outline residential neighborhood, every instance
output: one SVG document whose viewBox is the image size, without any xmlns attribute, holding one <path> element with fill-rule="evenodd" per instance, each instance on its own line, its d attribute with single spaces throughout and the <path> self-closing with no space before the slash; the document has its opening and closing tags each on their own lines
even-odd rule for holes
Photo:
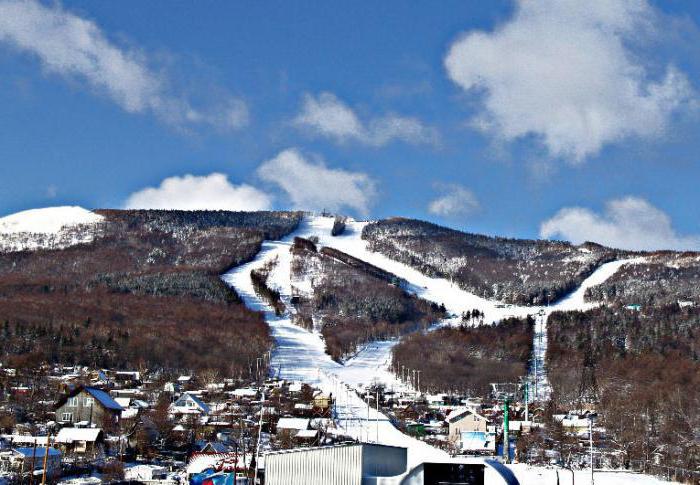
<svg viewBox="0 0 700 485">
<path fill-rule="evenodd" d="M 40 375 L 26 374 L 18 369 L 2 368 L 2 388 L 0 454 L 0 477 L 6 483 L 25 483 L 33 478 L 53 483 L 98 483 L 133 479 L 150 483 L 192 483 L 193 478 L 215 473 L 233 475 L 242 483 L 265 483 L 265 455 L 285 450 L 325 447 L 360 442 L 345 433 L 345 417 L 335 410 L 336 398 L 302 383 L 272 378 L 257 380 L 218 379 L 213 375 L 167 376 L 146 370 L 126 371 L 59 366 L 43 369 Z M 406 388 L 399 390 L 376 385 L 354 390 L 371 408 L 379 407 L 400 431 L 445 451 L 455 458 L 481 457 L 504 462 L 516 462 L 548 465 L 560 463 L 563 453 L 579 455 L 582 465 L 586 464 L 589 430 L 596 417 L 591 412 L 548 415 L 536 402 L 523 402 L 521 394 L 510 396 L 507 425 L 502 392 L 491 397 L 422 393 Z M 566 438 L 554 444 L 544 439 L 541 430 L 554 424 Z M 596 457 L 599 462 L 615 459 L 600 452 Z M 363 443 L 375 442 L 370 431 Z M 503 451 L 507 427 L 508 453 Z M 604 436 L 596 435 L 599 446 Z M 371 430 L 373 422 L 364 423 Z"/>
</svg>

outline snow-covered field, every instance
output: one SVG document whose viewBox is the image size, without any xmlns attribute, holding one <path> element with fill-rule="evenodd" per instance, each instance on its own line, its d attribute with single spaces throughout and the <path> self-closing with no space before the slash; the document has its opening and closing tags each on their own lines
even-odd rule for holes
<svg viewBox="0 0 700 485">
<path fill-rule="evenodd" d="M 309 237 L 317 233 L 318 227 L 313 224 L 316 220 L 307 218 L 301 224 L 299 229 L 293 234 L 280 241 L 265 242 L 261 251 L 254 261 L 238 267 L 223 275 L 223 280 L 235 288 L 248 306 L 253 309 L 264 311 L 276 344 L 271 364 L 274 373 L 285 379 L 303 381 L 335 395 L 339 424 L 349 436 L 365 441 L 377 441 L 383 444 L 407 447 L 409 463 L 416 464 L 426 459 L 444 459 L 446 454 L 422 442 L 404 435 L 391 424 L 386 416 L 367 405 L 355 391 L 361 382 L 370 383 L 374 372 L 367 373 L 364 366 L 341 365 L 333 361 L 325 352 L 325 347 L 319 333 L 307 331 L 292 323 L 289 315 L 278 317 L 255 293 L 250 277 L 250 270 L 263 266 L 267 261 L 277 258 L 277 266 L 268 279 L 268 284 L 277 288 L 285 301 L 291 296 L 290 270 L 291 256 L 289 252 L 294 236 Z"/>
<path fill-rule="evenodd" d="M 72 245 L 89 242 L 94 239 L 99 231 L 99 223 L 103 221 L 104 217 L 77 206 L 64 206 L 27 210 L 0 218 L 0 251 L 14 251 L 44 249 L 56 249 L 68 247 Z"/>
<path fill-rule="evenodd" d="M 278 263 L 268 278 L 268 284 L 279 291 L 289 310 L 293 307 L 288 303 L 292 293 L 290 267 L 292 258 L 290 250 L 294 237 L 318 237 L 318 245 L 332 247 L 393 273 L 407 281 L 408 290 L 428 300 L 444 304 L 452 317 L 441 324 L 455 324 L 460 322 L 461 313 L 476 308 L 485 313 L 485 322 L 493 322 L 508 316 L 523 316 L 540 312 L 545 314 L 558 309 L 590 308 L 590 304 L 583 301 L 583 294 L 587 287 L 600 283 L 613 274 L 624 262 L 608 263 L 592 274 L 578 290 L 558 304 L 547 307 L 523 307 L 503 304 L 481 298 L 459 288 L 448 280 L 429 277 L 410 267 L 368 250 L 366 242 L 361 239 L 362 228 L 368 223 L 348 220 L 344 234 L 335 237 L 331 235 L 333 217 L 306 216 L 296 231 L 280 241 L 267 241 L 254 261 L 233 269 L 222 277 L 225 282 L 235 288 L 249 307 L 256 310 L 264 311 L 276 343 L 271 365 L 275 373 L 284 379 L 304 381 L 336 396 L 340 423 L 349 435 L 358 439 L 408 447 L 410 463 L 418 463 L 427 459 L 445 459 L 444 453 L 399 432 L 383 415 L 370 408 L 355 391 L 376 381 L 384 383 L 390 387 L 399 388 L 403 386 L 389 370 L 391 350 L 397 341 L 375 342 L 367 345 L 343 365 L 333 361 L 325 352 L 323 341 L 319 333 L 308 331 L 292 323 L 290 315 L 276 316 L 271 308 L 255 294 L 249 272 L 276 258 Z M 540 342 L 536 357 L 543 362 L 546 349 L 546 340 Z M 541 384 L 546 384 L 546 374 L 542 370 L 537 374 Z"/>
<path fill-rule="evenodd" d="M 567 485 L 580 484 L 587 485 L 591 484 L 591 478 L 590 469 L 586 470 L 575 470 L 573 478 L 570 470 L 555 468 L 536 467 L 523 464 L 507 465 L 514 473 L 521 485 L 543 485 L 554 484 Z M 608 471 L 595 471 L 594 476 L 594 482 L 598 485 L 657 485 L 671 483 L 651 476 L 626 472 Z"/>
</svg>

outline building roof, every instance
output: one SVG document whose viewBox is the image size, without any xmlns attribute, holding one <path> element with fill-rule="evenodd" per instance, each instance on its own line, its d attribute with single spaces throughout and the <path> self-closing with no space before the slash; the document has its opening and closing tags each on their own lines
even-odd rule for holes
<svg viewBox="0 0 700 485">
<path fill-rule="evenodd" d="M 43 458 L 46 448 L 44 447 L 19 447 L 12 450 L 26 457 Z M 57 449 L 53 448 L 48 448 L 48 456 L 60 456 L 61 452 Z"/>
<path fill-rule="evenodd" d="M 488 421 L 488 419 L 473 410 L 467 407 L 460 407 L 456 408 L 447 416 L 446 421 L 451 424 L 459 421 L 469 416 L 474 416 L 476 419 Z"/>
<path fill-rule="evenodd" d="M 175 401 L 175 405 L 182 400 L 188 398 L 192 400 L 200 410 L 206 414 L 210 412 L 209 406 L 202 401 L 199 397 L 189 392 L 185 392 Z"/>
<path fill-rule="evenodd" d="M 56 443 L 72 443 L 78 441 L 93 442 L 97 441 L 102 431 L 100 428 L 62 428 L 56 437 Z"/>
<path fill-rule="evenodd" d="M 318 434 L 318 430 L 312 430 L 300 430 L 296 433 L 295 437 L 297 438 L 304 439 L 311 439 L 316 438 L 317 434 Z"/>
<path fill-rule="evenodd" d="M 309 428 L 310 420 L 305 418 L 280 418 L 277 424 L 277 429 L 305 430 Z"/>
<path fill-rule="evenodd" d="M 105 408 L 120 411 L 124 410 L 108 393 L 100 389 L 91 387 L 86 387 L 83 389 L 87 392 L 105 407 Z"/>
<path fill-rule="evenodd" d="M 84 391 L 89 394 L 101 405 L 105 408 L 116 411 L 122 411 L 123 409 L 108 393 L 98 388 L 87 386 L 78 386 L 68 394 L 61 397 L 61 399 L 56 403 L 55 408 L 58 409 L 66 403 L 68 399 L 76 396 Z"/>
</svg>

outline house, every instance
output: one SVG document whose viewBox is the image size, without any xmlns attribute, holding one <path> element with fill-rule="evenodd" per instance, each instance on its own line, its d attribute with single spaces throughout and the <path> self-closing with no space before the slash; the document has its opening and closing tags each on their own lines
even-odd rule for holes
<svg viewBox="0 0 700 485">
<path fill-rule="evenodd" d="M 330 406 L 331 400 L 330 396 L 319 391 L 314 394 L 313 399 L 313 407 L 323 411 L 327 410 Z"/>
<path fill-rule="evenodd" d="M 61 473 L 61 453 L 58 449 L 42 447 L 18 447 L 6 452 L 0 453 L 0 470 L 22 474 L 43 474 L 44 462 L 44 458 L 46 455 L 46 476 L 51 480 L 58 478 Z"/>
<path fill-rule="evenodd" d="M 75 428 L 67 427 L 61 429 L 56 437 L 55 442 L 58 447 L 62 450 L 64 454 L 75 454 L 94 457 L 98 455 L 103 451 L 104 435 L 100 428 Z"/>
<path fill-rule="evenodd" d="M 280 418 L 277 424 L 277 432 L 284 431 L 289 431 L 292 435 L 296 435 L 299 431 L 308 430 L 310 423 L 310 419 L 304 418 Z"/>
<path fill-rule="evenodd" d="M 480 431 L 461 431 L 459 435 L 458 447 L 461 452 L 466 454 L 491 455 L 495 454 L 496 448 L 496 436 L 494 432 Z"/>
<path fill-rule="evenodd" d="M 209 415 L 210 409 L 200 398 L 191 393 L 183 393 L 170 407 L 170 413 L 174 415 Z"/>
<path fill-rule="evenodd" d="M 489 421 L 487 418 L 467 408 L 457 408 L 450 413 L 446 420 L 449 427 L 449 438 L 453 441 L 459 441 L 462 432 L 481 432 L 486 433 L 488 429 Z"/>
<path fill-rule="evenodd" d="M 120 416 L 123 409 L 107 392 L 97 388 L 79 386 L 68 394 L 63 396 L 55 406 L 56 421 L 63 425 L 72 425 L 93 426 L 103 428 L 112 426 L 119 422 Z"/>
</svg>

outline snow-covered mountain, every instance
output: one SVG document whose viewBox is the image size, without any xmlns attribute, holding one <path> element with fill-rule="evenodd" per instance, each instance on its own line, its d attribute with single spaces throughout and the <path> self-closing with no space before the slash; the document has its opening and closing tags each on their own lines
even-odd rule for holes
<svg viewBox="0 0 700 485">
<path fill-rule="evenodd" d="M 77 244 L 90 242 L 100 235 L 101 224 L 104 220 L 103 216 L 77 206 L 64 206 L 27 210 L 0 218 L 0 251 L 17 251 L 43 249 L 61 249 Z"/>
</svg>

